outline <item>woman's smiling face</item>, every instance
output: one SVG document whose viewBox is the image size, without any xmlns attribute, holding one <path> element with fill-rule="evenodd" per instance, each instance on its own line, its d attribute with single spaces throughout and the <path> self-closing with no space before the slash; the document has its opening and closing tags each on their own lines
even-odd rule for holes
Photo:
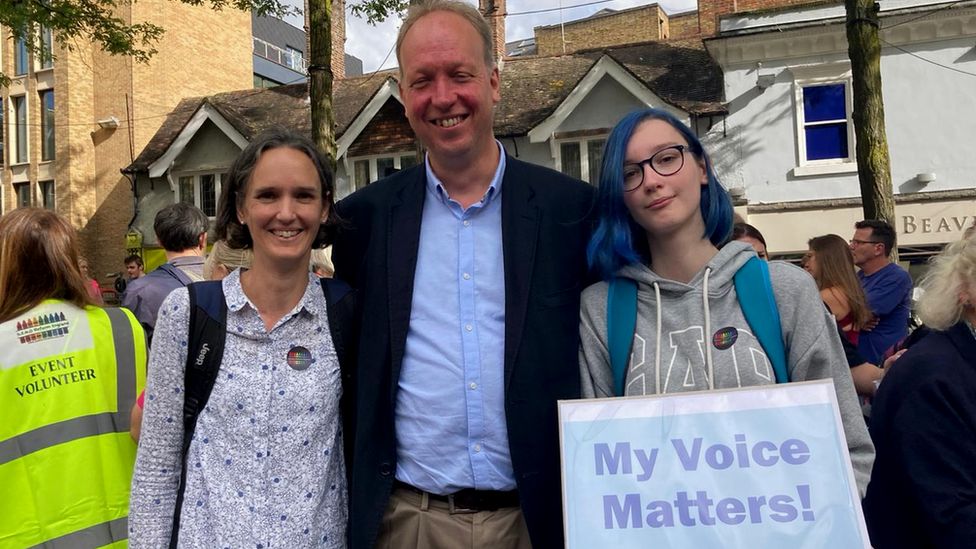
<svg viewBox="0 0 976 549">
<path fill-rule="evenodd" d="M 328 209 L 323 196 L 322 182 L 312 161 L 304 152 L 288 147 L 279 147 L 264 151 L 259 158 L 244 191 L 245 197 L 238 211 L 239 220 L 248 228 L 251 235 L 256 264 L 260 259 L 276 261 L 302 261 L 306 269 L 311 248 L 321 225 L 327 217 Z"/>
</svg>

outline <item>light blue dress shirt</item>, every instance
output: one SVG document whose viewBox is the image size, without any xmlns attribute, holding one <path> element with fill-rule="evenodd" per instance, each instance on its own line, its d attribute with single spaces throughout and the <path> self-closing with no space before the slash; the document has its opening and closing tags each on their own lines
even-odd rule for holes
<svg viewBox="0 0 976 549">
<path fill-rule="evenodd" d="M 481 200 L 466 209 L 450 198 L 426 161 L 427 181 L 409 327 L 399 381 L 396 406 L 397 462 L 396 479 L 432 493 L 449 494 L 465 488 L 510 490 L 516 487 L 510 455 L 504 401 L 505 287 L 501 219 L 501 188 L 505 165 L 505 151 L 499 143 L 500 160 L 490 186 Z"/>
</svg>

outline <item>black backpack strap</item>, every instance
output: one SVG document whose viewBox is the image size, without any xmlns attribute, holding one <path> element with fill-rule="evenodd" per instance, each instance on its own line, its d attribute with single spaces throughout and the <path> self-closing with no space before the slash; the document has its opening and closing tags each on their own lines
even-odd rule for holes
<svg viewBox="0 0 976 549">
<path fill-rule="evenodd" d="M 190 314 L 185 375 L 183 422 L 184 430 L 182 445 L 182 469 L 173 520 L 170 548 L 175 549 L 178 543 L 179 523 L 186 482 L 187 460 L 188 451 L 199 415 L 208 401 L 220 367 L 226 335 L 226 304 L 221 281 L 206 281 L 188 284 Z"/>
<path fill-rule="evenodd" d="M 342 381 L 342 396 L 340 400 L 340 409 L 342 424 L 347 477 L 351 475 L 353 442 L 355 430 L 355 406 L 357 353 L 359 332 L 358 293 L 342 280 L 323 278 L 321 281 L 327 304 L 327 313 L 330 332 L 339 361 Z"/>
<path fill-rule="evenodd" d="M 190 285 L 193 281 L 190 277 L 179 268 L 167 262 L 157 267 L 157 270 L 164 272 L 176 279 L 184 286 Z"/>
</svg>

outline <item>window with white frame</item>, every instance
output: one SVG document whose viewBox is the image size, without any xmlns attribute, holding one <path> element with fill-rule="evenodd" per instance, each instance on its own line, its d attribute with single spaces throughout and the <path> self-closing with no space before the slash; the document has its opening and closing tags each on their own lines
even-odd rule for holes
<svg viewBox="0 0 976 549">
<path fill-rule="evenodd" d="M 13 156 L 12 163 L 16 164 L 28 162 L 28 141 L 27 118 L 27 104 L 25 96 L 10 96 L 14 126 L 12 134 L 14 142 L 11 152 Z"/>
<path fill-rule="evenodd" d="M 355 189 L 359 189 L 371 183 L 396 172 L 417 165 L 416 153 L 412 152 L 394 153 L 395 154 L 366 157 L 349 158 L 352 169 L 352 179 Z"/>
<path fill-rule="evenodd" d="M 48 89 L 39 92 L 41 111 L 41 161 L 48 161 L 54 160 L 55 156 L 55 118 L 54 113 L 55 103 L 54 90 Z"/>
<path fill-rule="evenodd" d="M 45 209 L 54 210 L 55 208 L 55 184 L 53 180 L 46 180 L 39 183 L 41 192 L 42 204 Z"/>
<path fill-rule="evenodd" d="M 284 57 L 284 64 L 295 71 L 302 72 L 303 70 L 303 51 L 287 45 L 285 49 L 286 53 Z"/>
<path fill-rule="evenodd" d="M 179 175 L 178 180 L 177 198 L 181 202 L 185 202 L 197 206 L 209 217 L 215 217 L 217 212 L 217 204 L 221 191 L 221 182 L 227 180 L 228 174 L 217 172 L 206 172 L 193 174 Z"/>
<path fill-rule="evenodd" d="M 21 36 L 14 39 L 14 75 L 18 76 L 27 74 L 29 65 L 30 58 L 25 37 Z"/>
<path fill-rule="evenodd" d="M 32 202 L 31 197 L 31 182 L 20 182 L 13 184 L 16 197 L 16 207 L 21 208 L 30 207 Z"/>
<path fill-rule="evenodd" d="M 49 27 L 41 26 L 39 36 L 40 37 L 39 44 L 41 49 L 38 53 L 39 63 L 40 70 L 48 69 L 53 67 L 53 48 L 54 44 L 52 31 Z"/>
<path fill-rule="evenodd" d="M 794 85 L 796 116 L 797 154 L 798 164 L 797 175 L 813 175 L 855 170 L 854 129 L 852 119 L 852 89 L 848 65 L 839 73 L 836 67 L 826 66 L 806 69 L 792 69 L 796 78 Z"/>
<path fill-rule="evenodd" d="M 596 185 L 599 181 L 606 136 L 558 141 L 558 160 L 559 171 L 565 174 L 590 183 Z"/>
</svg>

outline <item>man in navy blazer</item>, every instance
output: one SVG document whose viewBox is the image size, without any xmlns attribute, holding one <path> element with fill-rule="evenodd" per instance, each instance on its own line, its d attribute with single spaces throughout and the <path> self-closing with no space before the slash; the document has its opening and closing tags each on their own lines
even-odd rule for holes
<svg viewBox="0 0 976 549">
<path fill-rule="evenodd" d="M 400 92 L 411 128 L 427 148 L 425 163 L 377 182 L 341 201 L 337 208 L 346 225 L 338 235 L 332 253 L 337 275 L 360 291 L 362 321 L 357 370 L 346 386 L 356 412 L 347 420 L 346 437 L 351 437 L 350 544 L 355 549 L 376 547 L 562 547 L 563 539 L 556 400 L 579 398 L 578 329 L 580 291 L 589 282 L 585 254 L 593 212 L 593 188 L 575 179 L 510 157 L 492 134 L 493 109 L 499 98 L 499 72 L 492 57 L 491 32 L 479 12 L 463 2 L 433 0 L 411 8 L 398 37 L 397 54 L 401 69 Z"/>
</svg>

